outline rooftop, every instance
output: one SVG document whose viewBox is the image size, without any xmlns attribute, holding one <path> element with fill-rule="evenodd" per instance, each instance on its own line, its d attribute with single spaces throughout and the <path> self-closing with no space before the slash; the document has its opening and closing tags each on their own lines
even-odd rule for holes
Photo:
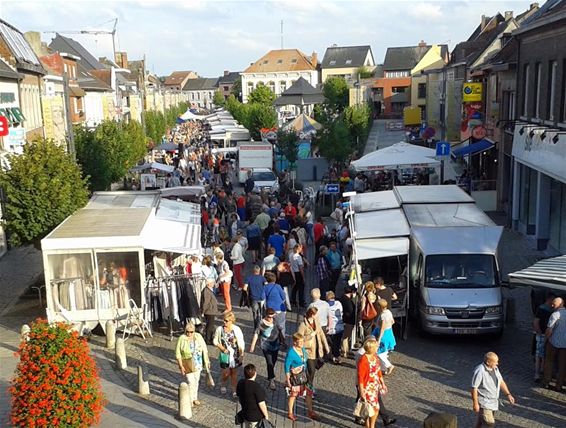
<svg viewBox="0 0 566 428">
<path fill-rule="evenodd" d="M 24 36 L 19 30 L 6 22 L 0 19 L 0 37 L 2 37 L 10 50 L 16 62 L 16 67 L 41 74 L 44 74 L 45 72 L 37 56 Z"/>
<path fill-rule="evenodd" d="M 366 65 L 372 67 L 375 65 L 371 48 L 368 44 L 363 46 L 347 46 L 341 47 L 335 46 L 327 48 L 320 68 L 335 68 L 356 67 L 360 67 Z M 371 60 L 369 65 L 365 63 L 369 53 Z"/>
<path fill-rule="evenodd" d="M 244 70 L 242 73 L 255 73 L 278 72 L 305 70 L 313 71 L 316 70 L 316 64 L 313 65 L 307 56 L 297 49 L 285 49 L 281 50 L 271 50 L 257 61 Z"/>
<path fill-rule="evenodd" d="M 404 47 L 391 47 L 387 49 L 383 66 L 383 71 L 390 71 L 409 70 L 413 69 L 428 51 L 431 47 L 430 45 L 422 44 L 423 45 Z"/>
<path fill-rule="evenodd" d="M 198 78 L 194 79 L 189 79 L 183 88 L 184 91 L 213 90 L 217 88 L 218 78 Z"/>
<path fill-rule="evenodd" d="M 98 61 L 92 54 L 79 43 L 72 39 L 61 35 L 57 33 L 55 38 L 53 38 L 49 46 L 52 50 L 62 52 L 70 53 L 79 57 L 80 57 L 78 63 L 86 70 L 104 69 L 106 67 Z"/>
</svg>

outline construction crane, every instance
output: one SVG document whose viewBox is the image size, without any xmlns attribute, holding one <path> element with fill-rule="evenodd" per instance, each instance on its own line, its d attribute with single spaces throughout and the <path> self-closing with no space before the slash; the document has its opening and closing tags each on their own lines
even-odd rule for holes
<svg viewBox="0 0 566 428">
<path fill-rule="evenodd" d="M 113 54 L 113 61 L 117 60 L 116 59 L 116 52 L 115 37 L 117 26 L 118 18 L 107 21 L 101 24 L 105 24 L 110 22 L 114 22 L 112 31 L 102 30 L 87 30 L 65 31 L 45 31 L 42 33 L 61 34 L 86 34 L 97 35 L 104 34 L 112 36 Z"/>
</svg>

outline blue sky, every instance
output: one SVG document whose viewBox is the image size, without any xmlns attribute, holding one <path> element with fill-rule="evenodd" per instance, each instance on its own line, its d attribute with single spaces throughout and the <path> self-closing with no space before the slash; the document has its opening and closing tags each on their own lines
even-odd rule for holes
<svg viewBox="0 0 566 428">
<path fill-rule="evenodd" d="M 321 61 L 327 47 L 331 45 L 371 45 L 377 63 L 382 63 L 387 47 L 416 45 L 422 39 L 429 44 L 446 43 L 452 48 L 459 42 L 467 39 L 480 21 L 482 13 L 490 16 L 497 12 L 512 11 L 516 15 L 526 10 L 532 1 L 515 0 L 511 1 L 465 0 L 421 1 L 389 0 L 358 1 L 268 0 L 263 1 L 151 0 L 126 1 L 48 0 L 39 1 L 17 0 L 0 0 L 0 17 L 23 31 L 112 30 L 112 19 L 118 18 L 117 50 L 127 51 L 129 59 L 140 59 L 145 53 L 149 69 L 160 75 L 167 75 L 174 70 L 195 70 L 202 76 L 211 77 L 221 75 L 223 70 L 240 71 L 271 49 L 281 48 L 280 21 L 284 20 L 284 48 L 300 48 L 307 56 L 316 51 Z M 112 56 L 111 36 L 73 35 L 69 36 L 80 42 L 96 56 Z M 42 34 L 43 41 L 49 41 L 53 34 Z"/>
</svg>

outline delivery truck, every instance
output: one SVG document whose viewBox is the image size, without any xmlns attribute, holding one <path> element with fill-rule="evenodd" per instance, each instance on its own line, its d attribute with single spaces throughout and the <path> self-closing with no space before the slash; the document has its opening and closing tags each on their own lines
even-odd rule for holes
<svg viewBox="0 0 566 428">
<path fill-rule="evenodd" d="M 479 208 L 468 194 L 455 185 L 436 186 L 396 186 L 392 192 L 395 197 L 388 196 L 389 206 L 379 214 L 383 217 L 388 210 L 392 215 L 402 213 L 404 222 L 396 216 L 391 217 L 389 225 L 400 224 L 393 236 L 386 236 L 387 241 L 374 240 L 373 245 L 369 238 L 374 238 L 366 234 L 357 251 L 363 260 L 371 259 L 373 253 L 379 258 L 392 244 L 392 237 L 399 241 L 392 255 L 399 255 L 403 248 L 407 248 L 407 274 L 409 312 L 424 331 L 435 334 L 459 335 L 474 334 L 498 334 L 502 332 L 504 319 L 502 288 L 497 253 L 503 228 L 497 225 Z M 356 195 L 357 200 L 355 206 L 363 206 L 363 198 L 377 200 L 375 194 Z M 377 217 L 370 223 L 375 226 L 380 221 Z M 403 246 L 403 238 L 408 239 L 408 245 Z M 363 215 L 368 216 L 367 210 Z"/>
<path fill-rule="evenodd" d="M 238 150 L 238 175 L 239 183 L 243 184 L 246 180 L 249 172 L 250 172 L 257 168 L 267 168 L 272 170 L 273 166 L 273 145 L 269 143 L 251 142 L 239 142 L 237 146 Z"/>
</svg>

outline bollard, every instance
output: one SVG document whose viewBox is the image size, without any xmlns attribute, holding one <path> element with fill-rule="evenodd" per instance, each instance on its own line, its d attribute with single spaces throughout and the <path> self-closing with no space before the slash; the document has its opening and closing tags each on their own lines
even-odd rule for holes
<svg viewBox="0 0 566 428">
<path fill-rule="evenodd" d="M 185 381 L 179 385 L 178 396 L 178 401 L 179 413 L 178 415 L 179 419 L 190 419 L 192 416 L 192 405 L 190 395 L 189 386 Z"/>
<path fill-rule="evenodd" d="M 24 324 L 21 328 L 21 329 L 20 333 L 22 342 L 23 340 L 28 341 L 29 339 L 29 334 L 31 330 L 29 326 L 30 325 Z"/>
<path fill-rule="evenodd" d="M 116 335 L 116 325 L 112 320 L 108 320 L 106 323 L 106 347 L 107 349 L 111 349 L 115 347 Z"/>
<path fill-rule="evenodd" d="M 148 373 L 146 369 L 140 365 L 139 367 L 138 365 L 138 393 L 141 395 L 148 395 L 150 394 L 150 390 L 148 377 Z"/>
<path fill-rule="evenodd" d="M 123 370 L 127 368 L 127 363 L 125 347 L 125 343 L 123 339 L 119 337 L 116 341 L 115 346 L 115 360 L 117 368 L 121 369 Z"/>
</svg>

